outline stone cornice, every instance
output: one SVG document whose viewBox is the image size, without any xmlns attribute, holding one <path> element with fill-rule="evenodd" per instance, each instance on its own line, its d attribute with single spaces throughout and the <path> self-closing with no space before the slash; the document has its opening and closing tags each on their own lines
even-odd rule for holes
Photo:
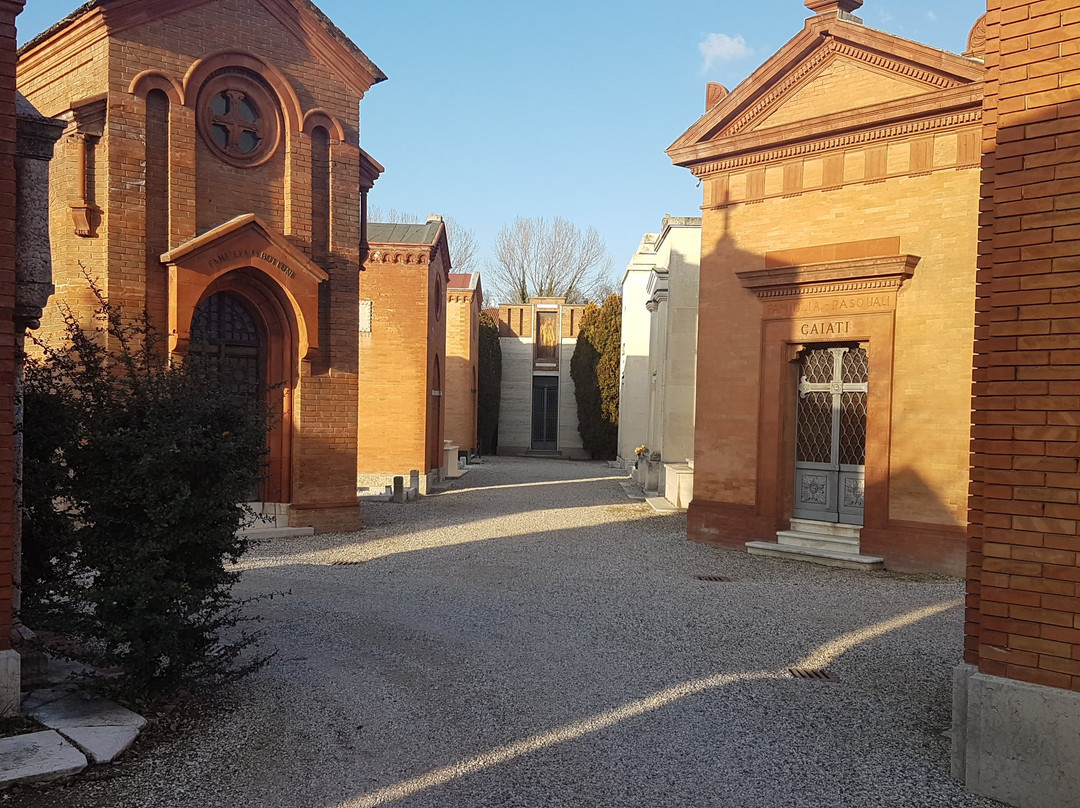
<svg viewBox="0 0 1080 808">
<path fill-rule="evenodd" d="M 689 166 L 692 175 L 701 177 L 720 172 L 781 161 L 787 159 L 825 153 L 834 150 L 851 148 L 969 126 L 979 126 L 982 120 L 982 112 L 980 102 L 975 102 L 970 108 L 932 117 L 928 117 L 811 139 L 756 151 L 741 150 L 736 154 L 705 161 Z"/>
<path fill-rule="evenodd" d="M 433 259 L 431 246 L 416 245 L 390 244 L 368 243 L 369 252 L 366 264 L 386 264 L 427 265 Z"/>
<path fill-rule="evenodd" d="M 755 103 L 723 129 L 723 135 L 730 136 L 741 133 L 763 116 L 773 109 L 778 101 L 793 90 L 826 62 L 840 55 L 896 75 L 911 79 L 926 85 L 930 88 L 947 89 L 958 86 L 960 82 L 954 78 L 911 63 L 892 58 L 885 54 L 868 51 L 832 37 L 788 75 L 760 97 Z"/>
<path fill-rule="evenodd" d="M 919 256 L 907 254 L 854 259 L 821 263 L 739 271 L 735 273 L 743 287 L 753 292 L 761 299 L 767 299 L 890 289 L 897 289 L 911 276 L 920 260 Z"/>
<path fill-rule="evenodd" d="M 473 302 L 477 297 L 475 289 L 447 288 L 447 302 Z"/>
</svg>

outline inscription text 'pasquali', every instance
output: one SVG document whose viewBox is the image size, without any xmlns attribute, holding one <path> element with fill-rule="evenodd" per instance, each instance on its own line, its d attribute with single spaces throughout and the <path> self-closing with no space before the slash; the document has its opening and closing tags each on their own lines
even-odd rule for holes
<svg viewBox="0 0 1080 808">
<path fill-rule="evenodd" d="M 222 253 L 209 260 L 210 266 L 214 268 L 240 260 L 256 258 L 278 269 L 289 278 L 295 277 L 295 271 L 283 262 L 266 252 L 252 249 L 254 250 L 233 250 Z"/>
<path fill-rule="evenodd" d="M 841 336 L 851 334 L 851 321 L 823 321 L 821 322 L 809 322 L 801 324 L 799 331 L 802 336 L 810 337 L 817 336 Z"/>
<path fill-rule="evenodd" d="M 887 311 L 895 308 L 895 294 L 890 294 L 864 295 L 811 298 L 783 301 L 770 301 L 765 304 L 764 316 L 771 319 L 844 314 L 853 314 L 876 311 Z"/>
</svg>

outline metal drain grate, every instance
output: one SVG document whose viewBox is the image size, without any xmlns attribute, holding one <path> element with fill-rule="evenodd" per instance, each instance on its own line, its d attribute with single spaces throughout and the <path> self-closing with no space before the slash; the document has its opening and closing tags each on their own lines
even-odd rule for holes
<svg viewBox="0 0 1080 808">
<path fill-rule="evenodd" d="M 365 564 L 367 562 L 363 560 L 336 560 L 330 562 L 330 565 L 335 566 L 344 566 Z"/>
<path fill-rule="evenodd" d="M 835 682 L 839 681 L 837 677 L 827 670 L 823 669 L 799 668 L 789 668 L 788 670 L 792 677 L 804 679 L 830 681 Z"/>
<path fill-rule="evenodd" d="M 697 580 L 705 582 L 730 582 L 733 580 L 725 576 L 713 575 L 698 575 L 700 576 L 695 576 Z"/>
</svg>

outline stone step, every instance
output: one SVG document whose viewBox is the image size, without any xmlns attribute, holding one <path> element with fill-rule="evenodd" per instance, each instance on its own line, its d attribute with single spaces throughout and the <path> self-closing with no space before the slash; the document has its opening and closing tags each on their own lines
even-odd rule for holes
<svg viewBox="0 0 1080 808">
<path fill-rule="evenodd" d="M 843 552 L 858 554 L 860 546 L 859 539 L 826 534 L 792 530 L 777 532 L 777 542 L 782 545 L 789 546 L 797 546 L 832 550 Z"/>
<path fill-rule="evenodd" d="M 646 496 L 646 503 L 651 506 L 654 511 L 660 513 L 676 513 L 681 510 L 663 496 Z"/>
<path fill-rule="evenodd" d="M 251 539 L 258 539 L 256 540 L 287 538 L 305 537 L 314 535 L 314 527 L 251 527 L 253 528 L 238 530 L 238 535 Z"/>
<path fill-rule="evenodd" d="M 790 521 L 790 530 L 802 533 L 825 534 L 849 538 L 859 539 L 862 526 L 856 525 L 812 520 L 793 517 Z"/>
<path fill-rule="evenodd" d="M 749 554 L 815 563 L 823 565 L 851 569 L 874 570 L 884 568 L 884 558 L 816 548 L 755 541 L 745 543 Z"/>
</svg>

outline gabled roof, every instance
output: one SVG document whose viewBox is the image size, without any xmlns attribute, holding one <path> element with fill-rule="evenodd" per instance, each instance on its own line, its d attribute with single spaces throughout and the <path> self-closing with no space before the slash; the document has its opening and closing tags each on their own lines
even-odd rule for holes
<svg viewBox="0 0 1080 808">
<path fill-rule="evenodd" d="M 450 289 L 474 290 L 476 289 L 480 279 L 479 273 L 450 273 L 447 288 Z"/>
<path fill-rule="evenodd" d="M 258 0 L 270 13 L 297 36 L 312 52 L 322 57 L 328 65 L 342 69 L 343 77 L 362 94 L 373 84 L 386 80 L 386 75 L 310 0 Z M 95 18 L 104 23 L 104 32 L 117 32 L 205 4 L 212 0 L 91 0 L 19 48 L 20 57 L 47 41 L 68 33 L 69 29 L 82 29 Z M 360 69 L 362 80 L 345 66 L 350 61 Z"/>
<path fill-rule="evenodd" d="M 443 223 L 437 220 L 422 224 L 406 223 L 378 223 L 372 222 L 368 224 L 368 244 L 399 244 L 431 246 L 435 244 Z"/>
<path fill-rule="evenodd" d="M 808 19 L 801 31 L 732 92 L 724 96 L 666 150 L 675 164 L 689 165 L 709 159 L 862 128 L 981 104 L 983 63 L 864 26 L 835 14 L 822 14 Z"/>
</svg>

